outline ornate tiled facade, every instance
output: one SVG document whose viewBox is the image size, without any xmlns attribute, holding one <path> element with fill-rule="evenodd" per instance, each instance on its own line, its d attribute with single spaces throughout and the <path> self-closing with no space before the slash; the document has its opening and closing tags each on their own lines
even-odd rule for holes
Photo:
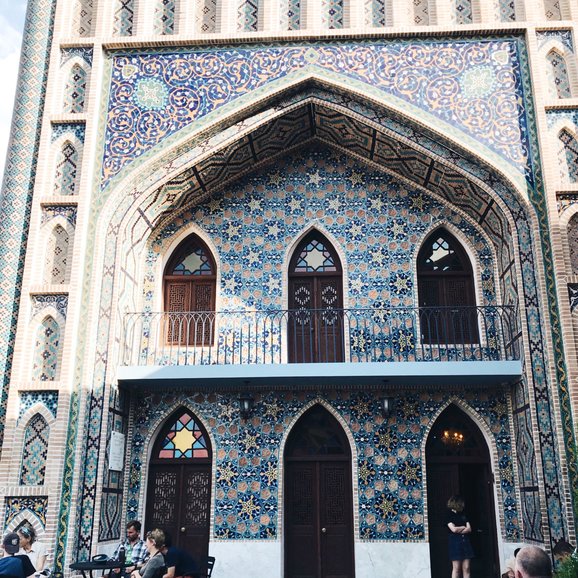
<svg viewBox="0 0 578 578">
<path fill-rule="evenodd" d="M 570 492 L 578 480 L 572 400 L 578 365 L 575 348 L 566 339 L 576 305 L 575 188 L 576 143 L 574 9 L 562 0 L 530 8 L 527 3 L 496 0 L 488 5 L 458 0 L 444 9 L 438 1 L 417 0 L 403 6 L 382 0 L 295 2 L 209 0 L 192 4 L 160 0 L 144 15 L 142 2 L 121 1 L 104 10 L 100 0 L 74 0 L 65 21 L 55 20 L 54 2 L 30 1 L 21 79 L 0 209 L 0 297 L 12 307 L 0 320 L 0 431 L 23 445 L 1 447 L 0 488 L 20 488 L 2 497 L 5 526 L 12 527 L 31 516 L 54 546 L 56 570 L 88 557 L 120 537 L 125 520 L 146 516 L 150 449 L 166 419 L 179 407 L 187 407 L 206 431 L 211 449 L 210 548 L 217 548 L 225 578 L 235 543 L 246 540 L 246 564 L 264 543 L 275 548 L 281 574 L 285 508 L 283 448 L 300 414 L 319 403 L 337 419 L 351 445 L 356 548 L 370 557 L 394 544 L 429 545 L 425 445 L 435 419 L 453 403 L 477 424 L 488 446 L 496 483 L 494 490 L 500 560 L 525 541 L 551 547 L 561 539 L 576 540 Z M 307 232 L 317 229 L 329 240 L 342 262 L 346 307 L 379 311 L 392 306 L 415 307 L 419 298 L 416 259 L 424 240 L 437 226 L 449 230 L 465 248 L 474 272 L 477 305 L 516 307 L 521 328 L 513 341 L 522 353 L 523 378 L 509 387 L 423 384 L 419 387 L 387 386 L 397 401 L 392 416 L 381 417 L 381 393 L 350 385 L 302 388 L 298 384 L 259 390 L 250 420 L 239 420 L 237 389 L 209 391 L 192 385 L 158 393 L 144 383 L 131 391 L 118 388 L 117 373 L 125 345 L 123 327 L 125 312 L 156 312 L 162 307 L 162 270 L 175 247 L 191 232 L 203 239 L 215 259 L 219 310 L 280 309 L 287 307 L 288 265 L 292 249 Z M 112 431 L 127 434 L 125 472 L 108 468 Z M 409 332 L 393 336 L 390 349 L 408 360 L 420 336 Z M 346 340 L 355 362 L 367 351 L 370 336 L 353 330 Z M 558 304 L 557 277 L 568 286 L 568 300 Z M 446 37 L 425 37 L 429 25 L 441 25 Z M 459 29 L 475 23 L 477 36 L 462 36 Z M 63 461 L 56 466 L 45 461 L 53 448 Z M 387 28 L 386 41 L 364 28 Z M 551 90 L 532 82 L 549 74 Z M 361 561 L 356 574 L 374 576 Z M 555 21 L 564 21 L 562 29 L 545 29 Z M 531 16 L 541 30 L 520 21 Z M 563 97 L 565 109 L 551 103 Z"/>
</svg>

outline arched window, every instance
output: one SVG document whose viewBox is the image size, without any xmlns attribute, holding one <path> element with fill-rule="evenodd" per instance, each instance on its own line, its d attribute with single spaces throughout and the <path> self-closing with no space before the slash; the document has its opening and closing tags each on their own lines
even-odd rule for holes
<svg viewBox="0 0 578 578">
<path fill-rule="evenodd" d="M 70 242 L 69 234 L 60 224 L 52 229 L 46 245 L 45 268 L 45 282 L 49 284 L 64 284 L 68 282 L 69 278 L 67 265 Z"/>
<path fill-rule="evenodd" d="M 574 183 L 578 182 L 578 143 L 576 139 L 571 133 L 564 129 L 560 132 L 559 139 L 560 143 L 559 160 L 561 178 L 562 182 L 570 183 Z"/>
<path fill-rule="evenodd" d="M 33 380 L 50 381 L 58 379 L 59 371 L 59 361 L 60 329 L 59 325 L 53 317 L 47 315 L 38 328 L 35 349 L 33 371 Z"/>
<path fill-rule="evenodd" d="M 163 35 L 170 35 L 176 33 L 176 0 L 157 0 L 154 21 L 154 30 L 156 34 Z"/>
<path fill-rule="evenodd" d="M 50 428 L 46 421 L 40 414 L 36 414 L 29 421 L 25 431 L 24 436 L 20 472 L 20 484 L 25 486 L 44 485 Z"/>
<path fill-rule="evenodd" d="M 413 20 L 416 25 L 421 26 L 425 26 L 431 24 L 430 9 L 429 0 L 413 0 Z"/>
<path fill-rule="evenodd" d="M 85 70 L 80 64 L 76 63 L 71 67 L 65 90 L 64 106 L 63 107 L 65 113 L 82 113 L 84 109 L 86 90 L 87 78 L 87 74 Z"/>
<path fill-rule="evenodd" d="M 551 21 L 555 21 L 562 20 L 562 13 L 560 4 L 561 0 L 544 0 L 544 8 L 546 19 Z"/>
<path fill-rule="evenodd" d="M 470 24 L 474 22 L 473 8 L 473 4 L 472 0 L 455 0 L 455 20 L 457 24 Z"/>
<path fill-rule="evenodd" d="M 82 37 L 91 36 L 92 30 L 93 4 L 93 0 L 76 0 L 74 8 L 74 33 Z"/>
<path fill-rule="evenodd" d="M 156 439 L 150 459 L 146 513 L 146 528 L 160 527 L 169 531 L 173 539 L 173 544 L 190 552 L 196 560 L 204 560 L 208 553 L 211 504 L 211 471 L 212 451 L 207 433 L 191 412 L 184 408 L 180 408 L 170 418 Z"/>
<path fill-rule="evenodd" d="M 547 70 L 550 91 L 550 95 L 554 98 L 568 98 L 572 97 L 566 63 L 564 57 L 554 50 L 551 50 L 546 57 L 548 63 Z"/>
<path fill-rule="evenodd" d="M 211 345 L 213 340 L 214 318 L 216 291 L 216 266 L 210 251 L 197 235 L 191 235 L 180 244 L 166 266 L 164 274 L 164 309 L 167 314 L 167 338 L 169 342 L 193 345 Z"/>
<path fill-rule="evenodd" d="M 113 32 L 115 36 L 129 36 L 133 34 L 134 12 L 134 0 L 116 0 L 115 4 L 114 25 Z"/>
<path fill-rule="evenodd" d="M 343 361 L 344 352 L 343 339 L 343 307 L 342 268 L 338 255 L 327 239 L 317 230 L 304 237 L 295 250 L 289 265 L 289 305 L 290 311 L 288 316 L 289 332 L 289 361 L 302 363 Z"/>
<path fill-rule="evenodd" d="M 574 275 L 578 275 L 578 212 L 570 220 L 567 227 L 567 231 L 569 250 L 571 269 L 571 273 Z"/>
<path fill-rule="evenodd" d="M 426 239 L 418 255 L 417 266 L 421 333 L 423 342 L 434 344 L 478 343 L 477 317 L 474 281 L 470 262 L 463 248 L 454 236 L 444 229 L 437 229 Z"/>
<path fill-rule="evenodd" d="M 54 186 L 54 194 L 59 195 L 73 195 L 77 193 L 77 172 L 79 159 L 78 150 L 68 141 L 63 144 L 57 156 Z"/>
<path fill-rule="evenodd" d="M 218 4 L 217 0 L 204 0 L 201 4 L 200 14 L 198 14 L 197 19 L 199 23 L 198 27 L 201 33 L 215 33 L 219 32 L 218 25 Z"/>
</svg>

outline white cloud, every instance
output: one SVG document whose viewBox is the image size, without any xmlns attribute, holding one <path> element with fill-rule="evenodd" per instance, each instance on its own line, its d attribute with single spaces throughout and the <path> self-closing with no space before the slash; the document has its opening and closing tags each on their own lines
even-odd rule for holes
<svg viewBox="0 0 578 578">
<path fill-rule="evenodd" d="M 8 144 L 18 70 L 22 33 L 10 23 L 8 21 L 4 15 L 0 14 L 0 77 L 2 84 L 2 90 L 0 90 L 0 175 L 3 175 L 6 155 L 6 148 Z"/>
</svg>

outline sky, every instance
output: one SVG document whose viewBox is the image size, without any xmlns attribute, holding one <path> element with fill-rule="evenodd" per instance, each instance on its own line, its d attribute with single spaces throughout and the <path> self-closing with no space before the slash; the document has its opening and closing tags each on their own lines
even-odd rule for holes
<svg viewBox="0 0 578 578">
<path fill-rule="evenodd" d="M 22 36 L 27 0 L 0 0 L 0 78 L 2 82 L 2 89 L 0 93 L 0 175 L 3 175 L 6 155 L 6 148 L 8 143 L 18 69 Z"/>
</svg>

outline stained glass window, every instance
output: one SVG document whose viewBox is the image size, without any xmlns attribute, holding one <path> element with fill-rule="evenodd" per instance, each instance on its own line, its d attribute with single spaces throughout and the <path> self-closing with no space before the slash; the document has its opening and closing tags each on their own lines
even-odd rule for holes
<svg viewBox="0 0 578 578">
<path fill-rule="evenodd" d="M 296 260 L 294 271 L 298 273 L 308 272 L 337 272 L 337 268 L 333 256 L 321 240 L 313 238 L 302 249 Z"/>
<path fill-rule="evenodd" d="M 177 459 L 208 458 L 209 454 L 206 441 L 202 431 L 197 423 L 189 413 L 183 412 L 171 427 L 160 446 L 158 458 L 165 459 Z"/>
<path fill-rule="evenodd" d="M 197 246 L 192 249 L 191 251 L 180 258 L 169 274 L 172 275 L 181 275 L 185 276 L 194 275 L 213 275 L 211 260 L 204 248 Z"/>
</svg>

